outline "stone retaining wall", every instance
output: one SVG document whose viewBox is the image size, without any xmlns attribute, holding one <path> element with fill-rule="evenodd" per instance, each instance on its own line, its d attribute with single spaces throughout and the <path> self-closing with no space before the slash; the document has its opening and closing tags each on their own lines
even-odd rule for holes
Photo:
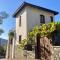
<svg viewBox="0 0 60 60">
<path fill-rule="evenodd" d="M 21 58 L 19 57 L 23 56 L 21 57 L 25 56 L 23 57 L 30 59 L 35 59 L 35 51 L 31 51 L 21 50 L 22 51 L 18 50 L 20 51 L 17 50 L 15 56 L 16 54 L 17 58 Z M 52 49 L 53 55 L 52 56 L 52 60 L 60 60 L 60 46 L 53 46 L 53 51 Z M 16 47 L 16 49 L 17 49 L 17 48 Z"/>
<path fill-rule="evenodd" d="M 53 51 L 52 60 L 60 60 L 60 46 L 53 46 Z M 30 58 L 35 58 L 35 52 L 33 51 L 27 51 L 27 57 Z"/>
<path fill-rule="evenodd" d="M 54 51 L 53 56 L 54 56 L 54 60 L 60 60 L 60 46 L 53 46 Z"/>
<path fill-rule="evenodd" d="M 24 54 L 22 54 L 28 58 L 32 58 L 35 59 L 35 52 L 33 51 L 24 51 Z"/>
</svg>

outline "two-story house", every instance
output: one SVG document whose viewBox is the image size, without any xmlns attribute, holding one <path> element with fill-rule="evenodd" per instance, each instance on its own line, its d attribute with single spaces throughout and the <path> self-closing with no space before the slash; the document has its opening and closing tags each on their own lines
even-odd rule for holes
<svg viewBox="0 0 60 60">
<path fill-rule="evenodd" d="M 58 14 L 58 12 L 45 8 L 35 5 L 34 5 L 30 3 L 24 2 L 25 3 L 21 3 L 23 4 L 17 9 L 13 15 L 14 18 L 15 16 L 16 20 L 16 43 L 20 43 L 21 41 L 22 40 L 26 38 L 28 34 L 28 32 L 30 32 L 34 26 L 38 25 L 38 26 L 43 23 L 47 23 L 46 24 L 50 22 L 53 22 L 54 20 L 54 16 Z"/>
</svg>

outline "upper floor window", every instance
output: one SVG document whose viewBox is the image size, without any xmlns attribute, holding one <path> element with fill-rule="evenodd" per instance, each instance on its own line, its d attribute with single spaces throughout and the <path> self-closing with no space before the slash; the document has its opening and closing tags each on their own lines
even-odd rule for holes
<svg viewBox="0 0 60 60">
<path fill-rule="evenodd" d="M 19 26 L 21 26 L 21 17 L 20 15 L 19 22 Z"/>
<path fill-rule="evenodd" d="M 41 24 L 45 23 L 45 16 L 44 15 L 40 15 L 40 22 Z"/>
<path fill-rule="evenodd" d="M 19 43 L 21 43 L 21 34 L 19 37 Z"/>
<path fill-rule="evenodd" d="M 53 18 L 54 17 L 50 16 L 51 22 L 53 22 Z"/>
</svg>

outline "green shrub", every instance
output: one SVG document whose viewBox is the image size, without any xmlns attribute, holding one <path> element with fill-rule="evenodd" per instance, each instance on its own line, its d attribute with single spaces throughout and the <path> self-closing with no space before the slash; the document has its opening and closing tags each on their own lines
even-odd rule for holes
<svg viewBox="0 0 60 60">
<path fill-rule="evenodd" d="M 60 22 L 55 22 L 57 23 L 53 22 L 51 22 L 47 24 L 43 24 L 40 26 L 35 26 L 32 30 L 32 31 L 28 33 L 28 35 L 27 39 L 22 40 L 21 45 L 20 43 L 20 48 L 21 46 L 24 50 L 24 46 L 28 44 L 32 44 L 31 45 L 35 44 L 35 38 L 38 33 L 40 34 L 40 37 L 46 37 L 51 38 L 51 33 L 55 31 L 56 30 L 58 30 L 60 33 Z"/>
<path fill-rule="evenodd" d="M 4 51 L 4 48 L 0 46 L 0 56 L 5 55 L 6 51 L 5 49 Z"/>
</svg>

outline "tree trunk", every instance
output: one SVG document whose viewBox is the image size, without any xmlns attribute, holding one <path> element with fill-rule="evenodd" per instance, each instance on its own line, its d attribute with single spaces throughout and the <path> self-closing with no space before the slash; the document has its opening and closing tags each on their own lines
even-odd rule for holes
<svg viewBox="0 0 60 60">
<path fill-rule="evenodd" d="M 36 59 L 40 59 L 40 35 L 38 33 L 36 38 L 37 42 L 36 40 L 35 52 L 35 57 Z"/>
<path fill-rule="evenodd" d="M 49 39 L 46 37 L 44 37 L 40 39 L 40 44 L 41 56 L 42 57 L 41 60 L 45 59 L 43 60 L 51 60 L 52 52 L 52 45 L 50 43 Z M 43 58 L 43 59 L 42 59 L 42 58 Z"/>
<path fill-rule="evenodd" d="M 46 37 L 40 37 L 39 33 L 38 35 L 37 33 L 36 42 L 35 53 L 35 57 L 36 59 L 47 60 L 53 60 L 51 59 L 53 47 L 52 46 L 50 43 L 50 40 Z"/>
</svg>

